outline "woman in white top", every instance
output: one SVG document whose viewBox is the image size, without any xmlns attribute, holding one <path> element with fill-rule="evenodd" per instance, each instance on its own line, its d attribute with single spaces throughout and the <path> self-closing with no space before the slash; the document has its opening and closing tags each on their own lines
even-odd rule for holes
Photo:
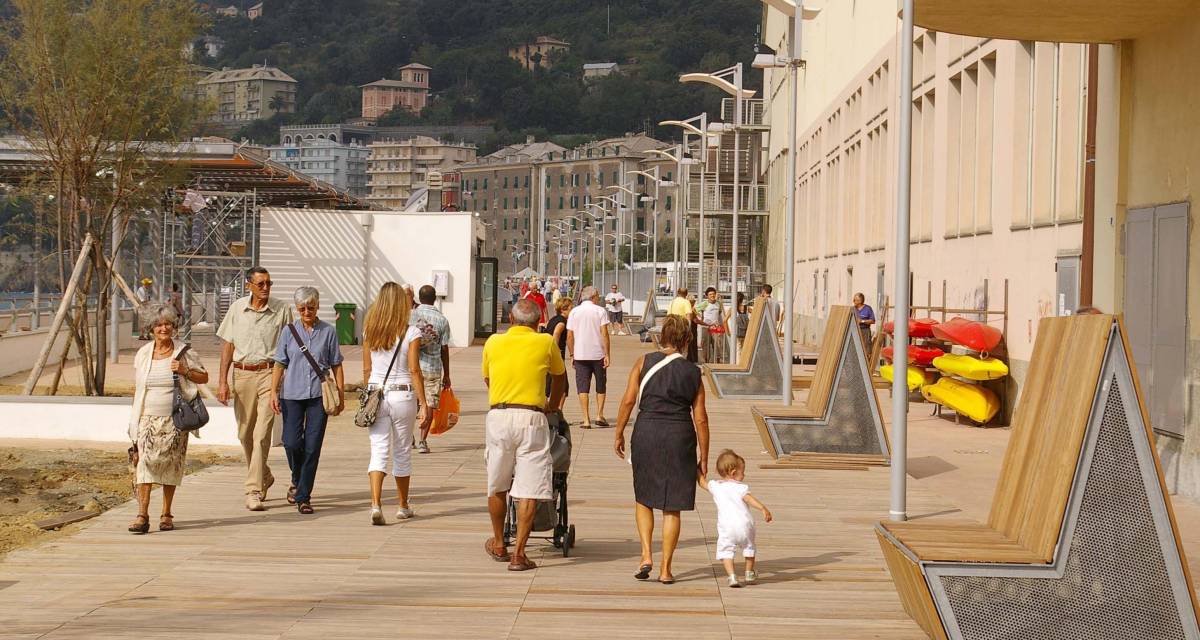
<svg viewBox="0 0 1200 640">
<path fill-rule="evenodd" d="M 187 344 L 174 340 L 179 320 L 174 308 L 168 304 L 159 304 L 150 307 L 144 314 L 145 330 L 153 335 L 153 342 L 142 347 L 134 357 L 135 391 L 129 427 L 135 471 L 136 494 L 139 510 L 135 520 L 127 527 L 130 532 L 141 534 L 149 532 L 149 501 L 153 484 L 163 485 L 163 501 L 159 531 L 174 530 L 171 508 L 176 487 L 182 482 L 189 433 L 176 430 L 171 417 L 174 393 L 174 377 L 178 376 L 184 400 L 192 400 L 208 380 L 208 375 L 193 349 L 181 354 Z"/>
<path fill-rule="evenodd" d="M 396 519 L 408 519 L 414 515 L 408 500 L 410 481 L 412 471 L 411 458 L 413 426 L 423 420 L 427 407 L 419 361 L 420 349 L 420 329 L 409 326 L 411 299 L 399 283 L 389 282 L 383 285 L 364 321 L 363 376 L 370 388 L 384 387 L 385 393 L 375 421 L 369 428 L 371 454 L 368 471 L 372 494 L 371 523 L 378 526 L 385 523 L 381 509 L 383 480 L 389 469 L 396 482 L 399 506 Z"/>
</svg>

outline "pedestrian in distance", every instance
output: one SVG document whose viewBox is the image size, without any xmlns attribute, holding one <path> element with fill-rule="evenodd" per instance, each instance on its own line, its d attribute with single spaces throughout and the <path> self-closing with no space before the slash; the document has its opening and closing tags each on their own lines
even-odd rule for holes
<svg viewBox="0 0 1200 640">
<path fill-rule="evenodd" d="M 384 479 L 390 470 L 397 489 L 398 508 L 396 514 L 398 520 L 411 519 L 415 514 L 408 501 L 412 471 L 411 457 L 414 426 L 423 422 L 428 411 L 420 362 L 421 330 L 409 323 L 412 307 L 406 291 L 396 282 L 388 282 L 382 286 L 364 321 L 363 342 L 363 378 L 369 389 L 382 389 L 384 396 L 374 423 L 368 427 L 370 450 L 368 473 L 371 496 L 370 522 L 374 525 L 385 525 L 382 509 L 382 488 Z"/>
<path fill-rule="evenodd" d="M 697 327 L 702 330 L 703 358 L 706 363 L 720 363 L 724 361 L 725 345 L 727 340 L 726 327 L 727 315 L 723 304 L 715 287 L 708 287 L 705 292 L 705 299 L 696 305 Z"/>
<path fill-rule="evenodd" d="M 442 390 L 451 387 L 449 345 L 451 341 L 450 325 L 446 318 L 434 304 L 436 300 L 436 289 L 430 285 L 423 285 L 418 292 L 420 304 L 413 311 L 409 323 L 421 330 L 420 365 L 428 410 L 420 424 L 416 448 L 419 454 L 430 454 L 427 438 L 434 419 L 434 412 L 438 409 Z"/>
<path fill-rule="evenodd" d="M 209 376 L 196 353 L 176 337 L 179 323 L 179 317 L 168 303 L 147 307 L 144 312 L 145 332 L 153 336 L 153 341 L 141 347 L 134 359 L 135 389 L 128 433 L 132 443 L 130 450 L 131 461 L 135 466 L 135 494 L 138 505 L 138 514 L 128 528 L 131 533 L 146 534 L 149 530 L 149 505 L 152 486 L 157 484 L 162 486 L 162 509 L 158 528 L 161 532 L 174 530 L 172 506 L 175 493 L 183 478 L 190 432 L 176 429 L 172 417 L 176 378 L 184 401 L 193 400 L 208 381 Z"/>
<path fill-rule="evenodd" d="M 763 305 L 764 312 L 770 320 L 772 328 L 774 326 L 777 336 L 781 326 L 782 318 L 782 309 L 778 302 L 772 297 L 773 291 L 773 287 L 769 284 L 763 284 L 760 288 L 759 296 L 756 297 L 755 304 L 759 304 Z"/>
<path fill-rule="evenodd" d="M 139 308 L 147 308 L 154 299 L 153 280 L 148 277 L 144 277 L 140 282 L 140 286 L 135 290 L 134 294 Z M 152 336 L 146 328 L 146 323 L 143 323 L 139 335 L 139 340 L 151 340 Z"/>
<path fill-rule="evenodd" d="M 226 406 L 232 398 L 239 437 L 247 464 L 247 476 L 244 484 L 246 508 L 252 511 L 264 511 L 268 491 L 275 480 L 268 463 L 275 415 L 271 408 L 272 361 L 280 334 L 294 318 L 291 308 L 283 302 L 271 297 L 272 282 L 268 271 L 260 265 L 247 270 L 246 283 L 249 294 L 231 304 L 217 331 L 217 336 L 224 341 L 221 356 L 217 400 Z"/>
<path fill-rule="evenodd" d="M 608 313 L 608 318 L 610 326 L 615 331 L 617 335 L 627 335 L 623 321 L 623 304 L 626 300 L 625 296 L 620 292 L 618 284 L 613 283 L 610 288 L 610 292 L 605 297 L 605 308 Z"/>
<path fill-rule="evenodd" d="M 761 511 L 767 524 L 774 520 L 770 510 L 750 493 L 749 486 L 745 484 L 745 459 L 727 448 L 718 456 L 716 464 L 719 480 L 708 480 L 705 473 L 698 474 L 698 484 L 709 492 L 718 510 L 718 537 L 715 557 L 722 562 L 727 574 L 727 585 L 733 588 L 741 587 L 735 572 L 734 557 L 737 550 L 742 549 L 745 565 L 744 584 L 754 584 L 757 580 L 756 564 L 755 523 L 749 507 Z"/>
<path fill-rule="evenodd" d="M 271 391 L 271 409 L 283 419 L 283 443 L 291 473 L 291 481 L 287 494 L 287 503 L 296 505 L 300 514 L 313 514 L 311 500 L 329 415 L 339 415 L 345 406 L 343 360 L 334 326 L 317 318 L 320 302 L 318 289 L 306 286 L 296 289 L 293 298 L 298 318 L 282 332 L 273 358 L 274 362 Z M 327 413 L 324 405 L 322 383 L 329 375 L 334 379 L 338 396 L 337 409 L 331 414 Z"/>
<path fill-rule="evenodd" d="M 570 354 L 575 372 L 578 397 L 583 418 L 582 428 L 589 429 L 593 426 L 590 413 L 589 398 L 593 377 L 596 384 L 596 399 L 597 419 L 594 424 L 601 427 L 610 426 L 604 416 L 607 381 L 607 372 L 610 362 L 610 336 L 608 331 L 609 317 L 605 310 L 599 306 L 599 294 L 594 286 L 586 286 L 582 292 L 582 302 L 571 313 L 567 320 L 567 347 Z"/>
<path fill-rule="evenodd" d="M 681 357 L 690 338 L 690 322 L 677 315 L 669 315 L 664 322 L 660 339 L 660 350 L 643 356 L 633 365 L 619 410 L 613 450 L 623 460 L 627 454 L 624 433 L 635 406 L 638 410 L 628 453 L 633 469 L 635 516 L 641 548 L 641 563 L 634 577 L 640 580 L 647 580 L 653 568 L 652 541 L 655 521 L 654 510 L 661 511 L 663 526 L 661 560 L 658 580 L 665 585 L 675 583 L 672 568 L 673 555 L 678 543 L 681 525 L 680 512 L 694 510 L 697 474 L 706 474 L 708 465 L 709 427 L 700 368 Z"/>
<path fill-rule="evenodd" d="M 744 292 L 738 292 L 736 296 L 735 315 L 736 337 L 739 349 L 739 351 L 743 348 L 745 336 L 746 336 L 749 323 L 749 311 L 746 302 L 746 297 Z"/>
<path fill-rule="evenodd" d="M 557 347 L 550 336 L 536 331 L 540 312 L 532 301 L 520 300 L 510 315 L 511 327 L 506 333 L 492 335 L 484 345 L 482 360 L 482 372 L 488 391 L 490 409 L 485 419 L 485 451 L 488 505 L 492 534 L 484 543 L 485 551 L 494 560 L 508 563 L 509 571 L 524 571 L 536 568 L 536 564 L 527 558 L 526 546 L 532 527 L 537 502 L 553 499 L 552 479 L 553 467 L 551 430 L 545 414 L 546 408 L 558 406 L 566 382 L 565 367 Z M 509 495 L 516 501 L 516 538 L 513 553 L 509 555 L 503 533 Z M 549 400 L 543 393 L 546 375 L 553 379 Z"/>
<path fill-rule="evenodd" d="M 855 310 L 857 323 L 865 347 L 869 350 L 872 342 L 872 332 L 871 327 L 875 324 L 876 320 L 874 312 L 870 306 L 865 304 L 865 296 L 861 293 L 855 293 L 853 297 L 853 305 Z"/>
<path fill-rule="evenodd" d="M 573 304 L 572 298 L 564 296 L 555 304 L 555 315 L 551 317 L 545 329 L 545 333 L 550 334 L 560 354 L 565 363 L 566 359 L 567 332 L 566 326 Z M 566 379 L 560 403 L 556 406 L 547 406 L 550 411 L 562 411 L 566 398 L 569 392 L 569 379 Z M 549 398 L 552 388 L 552 377 L 548 374 L 546 380 L 546 394 Z"/>
</svg>

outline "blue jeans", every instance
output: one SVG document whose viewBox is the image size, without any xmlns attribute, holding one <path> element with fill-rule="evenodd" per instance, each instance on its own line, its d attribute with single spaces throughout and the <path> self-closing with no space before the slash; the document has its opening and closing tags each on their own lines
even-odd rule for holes
<svg viewBox="0 0 1200 640">
<path fill-rule="evenodd" d="M 298 504 L 310 501 L 315 480 L 328 417 L 323 408 L 321 397 L 302 400 L 280 399 L 283 422 L 283 432 L 282 439 L 291 472 L 291 480 L 296 489 L 295 499 Z"/>
</svg>

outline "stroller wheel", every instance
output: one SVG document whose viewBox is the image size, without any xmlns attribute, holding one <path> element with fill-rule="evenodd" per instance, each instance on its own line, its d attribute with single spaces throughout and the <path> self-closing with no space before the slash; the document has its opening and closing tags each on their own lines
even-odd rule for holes
<svg viewBox="0 0 1200 640">
<path fill-rule="evenodd" d="M 570 525 L 567 530 L 562 542 L 562 551 L 563 557 L 569 557 L 571 549 L 575 546 L 575 525 Z"/>
</svg>

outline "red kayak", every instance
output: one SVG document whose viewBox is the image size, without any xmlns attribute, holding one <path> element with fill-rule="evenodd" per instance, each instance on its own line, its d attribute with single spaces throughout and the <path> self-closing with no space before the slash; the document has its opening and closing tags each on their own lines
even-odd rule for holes
<svg viewBox="0 0 1200 640">
<path fill-rule="evenodd" d="M 932 347 L 924 347 L 911 344 L 908 348 L 908 359 L 910 364 L 914 364 L 920 366 L 930 366 L 935 358 L 945 355 L 944 351 L 940 349 Z M 889 362 L 893 362 L 894 348 L 890 346 L 884 347 L 881 351 L 881 356 Z"/>
<path fill-rule="evenodd" d="M 935 320 L 928 317 L 923 319 L 910 319 L 908 324 L 909 326 L 909 338 L 924 338 L 933 337 L 933 327 L 939 323 Z M 883 333 L 890 335 L 894 333 L 894 322 L 888 322 L 883 324 Z"/>
<path fill-rule="evenodd" d="M 933 328 L 933 335 L 940 339 L 949 341 L 976 351 L 989 352 L 996 348 L 1003 336 L 1001 331 L 984 323 L 960 317 L 955 317 L 944 323 L 939 324 Z"/>
</svg>

